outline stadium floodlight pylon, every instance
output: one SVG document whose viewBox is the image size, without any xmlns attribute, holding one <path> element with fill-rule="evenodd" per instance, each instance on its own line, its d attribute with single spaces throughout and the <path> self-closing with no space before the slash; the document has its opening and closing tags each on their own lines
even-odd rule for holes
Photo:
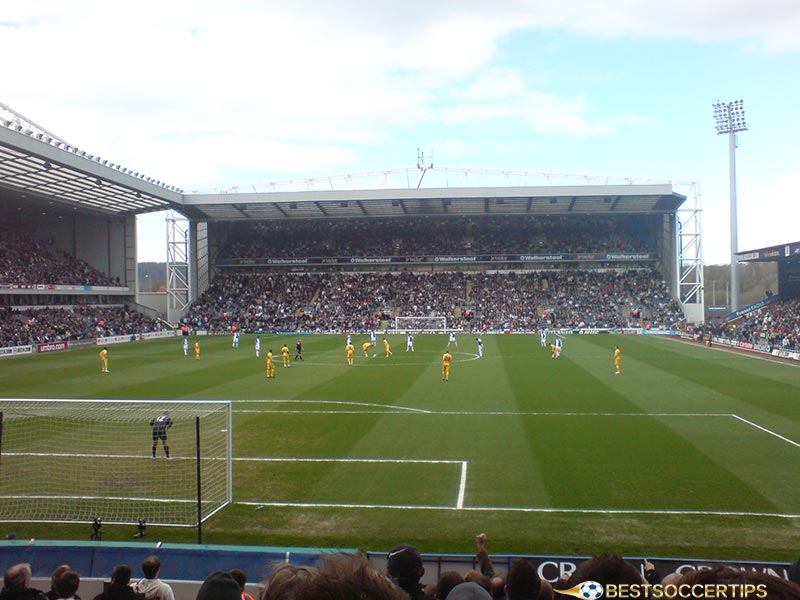
<svg viewBox="0 0 800 600">
<path fill-rule="evenodd" d="M 2 399 L 0 403 L 0 522 L 90 522 L 97 516 L 107 523 L 136 524 L 140 518 L 149 524 L 196 527 L 232 501 L 232 436 L 231 403 L 227 401 L 62 400 Z M 168 411 L 173 424 L 167 433 L 171 459 L 166 458 L 161 442 L 157 443 L 157 458 L 152 457 L 153 436 L 150 420 Z"/>
<path fill-rule="evenodd" d="M 394 318 L 394 333 L 401 333 L 407 332 L 412 333 L 443 333 L 447 332 L 447 318 L 443 316 L 413 317 L 405 316 L 401 317 L 399 316 Z"/>
</svg>

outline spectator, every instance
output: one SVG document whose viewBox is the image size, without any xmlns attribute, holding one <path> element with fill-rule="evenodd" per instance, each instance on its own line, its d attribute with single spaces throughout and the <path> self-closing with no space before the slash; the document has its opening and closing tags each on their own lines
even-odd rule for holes
<svg viewBox="0 0 800 600">
<path fill-rule="evenodd" d="M 750 597 L 764 597 L 770 600 L 800 600 L 800 585 L 782 578 L 755 571 L 743 571 L 722 565 L 709 569 L 695 570 L 684 575 L 678 585 L 738 585 L 749 584 L 763 586 L 764 596 L 754 594 Z"/>
<path fill-rule="evenodd" d="M 114 567 L 111 576 L 110 583 L 104 585 L 104 590 L 92 600 L 142 600 L 142 596 L 137 594 L 130 585 L 132 570 L 129 565 L 121 564 Z"/>
<path fill-rule="evenodd" d="M 435 597 L 440 600 L 444 600 L 452 589 L 458 585 L 464 582 L 464 577 L 459 573 L 455 571 L 448 571 L 442 573 L 440 576 L 436 586 Z"/>
<path fill-rule="evenodd" d="M 594 581 L 603 585 L 612 584 L 640 584 L 645 583 L 638 569 L 618 555 L 611 553 L 606 553 L 592 558 L 580 564 L 570 579 L 570 583 L 574 585 L 586 581 Z"/>
<path fill-rule="evenodd" d="M 208 576 L 204 581 L 198 591 L 196 596 L 196 600 L 241 600 L 241 596 L 242 592 L 239 584 L 236 580 L 229 572 L 217 571 Z"/>
<path fill-rule="evenodd" d="M 407 544 L 401 544 L 390 551 L 387 557 L 387 574 L 401 589 L 405 591 L 412 600 L 430 600 L 430 596 L 425 595 L 420 581 L 425 572 L 421 556 L 417 548 Z"/>
<path fill-rule="evenodd" d="M 70 565 L 61 565 L 54 570 L 51 575 L 50 586 L 50 590 L 44 594 L 50 600 L 56 600 L 59 598 L 58 594 L 56 590 L 56 583 L 61 574 L 71 569 Z"/>
<path fill-rule="evenodd" d="M 144 577 L 136 582 L 133 587 L 134 591 L 144 597 L 144 600 L 175 600 L 173 590 L 169 585 L 158 578 L 161 570 L 161 564 L 159 559 L 156 555 L 151 555 L 144 560 L 141 566 Z"/>
<path fill-rule="evenodd" d="M 532 561 L 523 558 L 515 561 L 511 566 L 507 575 L 506 594 L 509 600 L 529 600 L 536 599 L 539 594 L 541 586 L 541 580 Z"/>
<path fill-rule="evenodd" d="M 465 582 L 454 587 L 450 593 L 446 596 L 446 600 L 491 600 L 491 594 L 476 582 Z"/>
<path fill-rule="evenodd" d="M 281 563 L 276 565 L 265 582 L 258 600 L 291 600 L 293 597 L 293 591 L 295 587 L 316 576 L 317 569 L 310 567 L 298 566 L 287 563 Z"/>
<path fill-rule="evenodd" d="M 245 571 L 241 569 L 236 568 L 230 570 L 229 573 L 234 579 L 239 584 L 241 593 L 241 600 L 254 600 L 252 596 L 246 593 L 245 589 L 247 581 L 247 575 Z"/>
<path fill-rule="evenodd" d="M 32 572 L 29 564 L 25 563 L 21 563 L 13 566 L 6 570 L 4 574 L 4 586 L 0 593 L 0 600 L 45 600 L 45 595 L 39 590 L 30 587 L 32 576 Z"/>
<path fill-rule="evenodd" d="M 80 576 L 78 572 L 72 569 L 68 569 L 60 574 L 57 579 L 55 589 L 59 599 L 66 600 L 76 600 L 77 598 L 76 593 L 80 585 Z"/>
<path fill-rule="evenodd" d="M 360 554 L 323 555 L 319 569 L 310 573 L 308 577 L 298 580 L 290 595 L 291 600 L 318 600 L 347 599 L 370 600 L 408 600 L 408 595 L 385 576 L 372 568 L 365 557 Z"/>
</svg>

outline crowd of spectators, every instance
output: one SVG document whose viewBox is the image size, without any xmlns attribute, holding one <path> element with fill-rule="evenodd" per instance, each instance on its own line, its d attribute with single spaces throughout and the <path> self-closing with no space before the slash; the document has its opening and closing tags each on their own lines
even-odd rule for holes
<svg viewBox="0 0 800 600">
<path fill-rule="evenodd" d="M 0 283 L 5 284 L 31 285 L 36 284 L 55 285 L 121 286 L 119 278 L 111 278 L 86 262 L 56 248 L 51 241 L 45 241 L 7 226 L 0 226 Z"/>
<path fill-rule="evenodd" d="M 591 271 L 573 270 L 526 271 L 517 273 L 449 272 L 421 272 L 401 271 L 385 273 L 356 272 L 306 273 L 275 272 L 225 273 L 217 277 L 212 285 L 190 309 L 184 320 L 196 328 L 220 333 L 236 329 L 246 331 L 334 331 L 365 332 L 379 329 L 394 317 L 446 317 L 450 327 L 476 331 L 493 330 L 534 331 L 543 328 L 566 328 L 673 327 L 683 319 L 680 306 L 672 297 L 663 278 L 657 271 L 644 269 Z"/>
<path fill-rule="evenodd" d="M 387 554 L 385 571 L 374 568 L 363 554 L 324 554 L 315 567 L 299 566 L 284 562 L 274 565 L 259 589 L 258 600 L 551 600 L 566 595 L 587 598 L 616 597 L 695 598 L 768 598 L 772 600 L 799 600 L 798 561 L 789 569 L 789 580 L 755 570 L 743 570 L 721 564 L 703 569 L 684 569 L 679 573 L 659 573 L 655 565 L 646 560 L 641 570 L 617 554 L 607 553 L 582 561 L 573 572 L 553 582 L 542 579 L 533 560 L 524 557 L 515 559 L 505 573 L 497 572 L 485 547 L 486 534 L 479 534 L 476 557 L 479 568 L 465 572 L 449 571 L 442 573 L 435 583 L 425 586 L 421 582 L 426 569 L 418 548 L 402 543 Z M 171 586 L 160 578 L 161 562 L 157 556 L 149 556 L 142 563 L 143 578 L 131 584 L 132 567 L 122 564 L 115 566 L 110 581 L 93 600 L 175 600 L 176 596 Z M 31 565 L 17 564 L 5 570 L 1 600 L 79 600 L 80 574 L 66 564 L 53 571 L 50 590 L 46 594 L 31 587 Z M 204 580 L 195 596 L 195 600 L 254 600 L 245 590 L 246 573 L 239 569 L 214 571 Z"/>
<path fill-rule="evenodd" d="M 274 257 L 418 256 L 423 255 L 520 254 L 635 252 L 654 252 L 654 242 L 640 216 L 623 215 L 601 218 L 595 215 L 547 216 L 520 216 L 516 215 L 473 218 L 462 216 L 403 219 L 359 219 L 340 221 L 305 220 L 264 222 L 234 225 L 218 257 L 225 259 L 250 259 Z"/>
<path fill-rule="evenodd" d="M 0 307 L 0 347 L 19 346 L 74 340 L 84 340 L 107 336 L 137 334 L 161 330 L 162 324 L 125 306 L 87 306 L 57 308 L 51 307 L 20 310 L 13 310 L 10 306 Z"/>
<path fill-rule="evenodd" d="M 699 335 L 707 334 L 728 339 L 755 344 L 763 344 L 775 348 L 789 350 L 800 350 L 800 299 L 794 299 L 775 302 L 748 315 L 743 318 L 723 323 L 716 323 L 710 322 L 701 327 L 695 328 L 695 332 Z"/>
</svg>

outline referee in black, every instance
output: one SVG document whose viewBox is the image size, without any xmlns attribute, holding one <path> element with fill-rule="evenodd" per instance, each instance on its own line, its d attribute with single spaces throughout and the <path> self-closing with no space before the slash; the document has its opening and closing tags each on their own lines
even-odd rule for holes
<svg viewBox="0 0 800 600">
<path fill-rule="evenodd" d="M 302 341 L 298 340 L 296 344 L 296 350 L 295 361 L 300 360 L 304 362 L 304 359 L 302 355 Z"/>
</svg>

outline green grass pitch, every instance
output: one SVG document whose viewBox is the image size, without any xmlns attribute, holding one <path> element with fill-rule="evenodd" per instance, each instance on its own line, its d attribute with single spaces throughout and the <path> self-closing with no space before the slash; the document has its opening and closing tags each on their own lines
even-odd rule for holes
<svg viewBox="0 0 800 600">
<path fill-rule="evenodd" d="M 232 399 L 234 415 L 234 502 L 204 524 L 205 543 L 387 549 L 405 540 L 429 552 L 473 553 L 475 533 L 486 531 L 493 552 L 579 554 L 613 550 L 630 555 L 795 560 L 800 541 L 800 495 L 796 465 L 800 462 L 800 366 L 651 336 L 566 336 L 563 356 L 554 361 L 535 335 L 485 335 L 484 358 L 477 359 L 475 336 L 459 335 L 450 382 L 441 381 L 441 356 L 448 342 L 445 335 L 418 335 L 415 353 L 405 352 L 405 336 L 389 335 L 394 355 L 386 359 L 380 341 L 366 359 L 360 347 L 366 336 L 354 336 L 355 366 L 345 364 L 344 336 L 262 336 L 262 358 L 256 359 L 251 335 L 235 350 L 227 337 L 201 337 L 202 360 L 184 357 L 179 339 L 110 346 L 110 374 L 101 374 L 96 348 L 0 361 L 0 396 L 7 398 Z M 87 539 L 90 525 L 12 524 L 2 526 L 22 537 Z M 278 347 L 287 342 L 293 359 L 296 340 L 303 340 L 305 361 L 282 369 Z M 151 534 L 164 541 L 193 541 L 197 534 L 191 529 L 165 528 Z M 130 540 L 132 527 L 106 525 L 104 540 Z M 276 379 L 265 378 L 264 356 L 271 347 L 276 353 Z M 622 375 L 614 375 L 612 356 L 616 343 L 623 349 Z M 172 446 L 174 455 L 189 455 L 193 450 Z M 150 438 L 143 438 L 142 453 L 149 453 Z"/>
</svg>

